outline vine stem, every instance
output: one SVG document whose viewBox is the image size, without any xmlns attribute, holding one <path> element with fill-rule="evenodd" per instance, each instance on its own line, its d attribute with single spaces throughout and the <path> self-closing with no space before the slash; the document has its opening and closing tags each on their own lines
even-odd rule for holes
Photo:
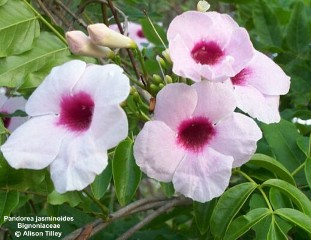
<svg viewBox="0 0 311 240">
<path fill-rule="evenodd" d="M 66 40 L 52 25 L 42 17 L 40 13 L 30 4 L 25 0 L 22 1 L 37 15 L 37 17 L 49 28 L 50 28 L 53 33 L 62 41 L 67 45 L 67 41 Z"/>
<path fill-rule="evenodd" d="M 101 203 L 86 190 L 83 190 L 84 193 L 99 207 L 105 216 L 107 216 L 109 213 L 109 209 L 106 207 Z"/>
<path fill-rule="evenodd" d="M 293 176 L 295 176 L 299 171 L 303 169 L 306 163 L 306 161 L 303 163 L 290 174 Z"/>
</svg>

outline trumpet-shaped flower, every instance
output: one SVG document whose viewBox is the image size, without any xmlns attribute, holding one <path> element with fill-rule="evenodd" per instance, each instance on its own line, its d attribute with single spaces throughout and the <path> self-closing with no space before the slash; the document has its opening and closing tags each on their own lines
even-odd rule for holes
<svg viewBox="0 0 311 240">
<path fill-rule="evenodd" d="M 128 27 L 127 32 L 128 30 L 128 36 L 134 41 L 135 41 L 140 49 L 149 45 L 151 44 L 149 42 L 144 35 L 142 27 L 140 24 L 133 22 L 128 22 L 127 27 Z M 108 27 L 110 28 L 118 32 L 119 32 L 118 26 L 117 24 L 113 24 Z"/>
<path fill-rule="evenodd" d="M 232 167 L 238 167 L 248 161 L 256 149 L 256 143 L 262 136 L 261 132 L 254 120 L 242 114 L 233 112 L 236 107 L 235 101 L 231 85 L 223 83 L 215 83 L 203 81 L 190 86 L 183 84 L 169 84 L 158 93 L 154 116 L 154 120 L 147 122 L 137 137 L 134 146 L 134 154 L 137 164 L 148 176 L 163 182 L 172 182 L 176 191 L 197 201 L 204 202 L 221 195 L 225 190 L 229 183 Z"/>
<path fill-rule="evenodd" d="M 24 111 L 25 109 L 26 100 L 22 97 L 11 97 L 9 98 L 5 96 L 5 91 L 1 91 L 0 94 L 0 113 L 5 114 L 11 114 L 18 110 Z M 3 117 L 2 120 L 4 124 L 4 128 L 5 127 L 11 131 L 13 131 L 19 126 L 27 120 L 27 117 L 15 116 L 13 117 Z"/>
<path fill-rule="evenodd" d="M 119 104 L 127 98 L 130 88 L 128 78 L 123 74 L 123 70 L 119 66 L 112 64 L 103 66 L 88 64 L 78 60 L 73 60 L 53 69 L 43 82 L 30 97 L 26 105 L 26 111 L 31 118 L 12 133 L 1 148 L 6 159 L 13 168 L 41 169 L 50 166 L 51 177 L 57 191 L 61 193 L 73 190 L 81 190 L 93 181 L 96 175 L 102 172 L 107 165 L 107 150 L 115 146 L 127 136 L 128 125 L 126 115 Z"/>
<path fill-rule="evenodd" d="M 251 116 L 265 123 L 274 123 L 280 121 L 280 116 L 278 108 L 279 106 L 279 95 L 285 94 L 289 91 L 290 83 L 290 77 L 287 76 L 281 68 L 268 57 L 256 50 L 254 57 L 248 65 L 235 76 L 230 79 L 234 87 L 234 92 L 237 102 L 237 107 Z"/>
<path fill-rule="evenodd" d="M 113 30 L 108 27 L 105 24 L 99 23 L 96 24 L 88 25 L 87 30 L 88 32 L 91 40 L 93 44 L 107 47 L 116 48 L 136 48 L 137 44 L 132 39 Z"/>
<path fill-rule="evenodd" d="M 101 46 L 94 45 L 91 41 L 89 37 L 81 31 L 70 31 L 66 33 L 66 38 L 71 52 L 77 55 L 81 55 L 100 58 L 104 58 L 108 57 L 109 58 L 115 55 L 114 54 L 113 52 L 110 48 Z"/>
<path fill-rule="evenodd" d="M 167 35 L 169 43 L 169 50 L 171 58 L 173 62 L 173 72 L 178 75 L 184 77 L 189 78 L 197 82 L 206 79 L 213 81 L 224 81 L 229 77 L 233 77 L 243 69 L 251 59 L 254 53 L 252 44 L 247 31 L 243 28 L 239 27 L 237 23 L 228 15 L 215 12 L 208 12 L 188 11 L 176 17 L 171 23 L 168 29 Z"/>
</svg>

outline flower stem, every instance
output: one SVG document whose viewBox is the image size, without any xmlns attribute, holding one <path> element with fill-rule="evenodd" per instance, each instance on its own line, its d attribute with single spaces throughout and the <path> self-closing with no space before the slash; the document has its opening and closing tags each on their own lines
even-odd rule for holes
<svg viewBox="0 0 311 240">
<path fill-rule="evenodd" d="M 299 171 L 303 169 L 306 163 L 306 161 L 303 163 L 290 174 L 293 176 L 295 176 Z"/>
<path fill-rule="evenodd" d="M 67 41 L 66 40 L 52 25 L 42 17 L 40 13 L 30 4 L 25 0 L 22 1 L 33 11 L 46 26 L 51 29 L 52 32 L 62 41 L 67 45 Z"/>
<path fill-rule="evenodd" d="M 105 206 L 91 194 L 86 190 L 83 190 L 84 193 L 99 207 L 104 215 L 105 216 L 107 216 L 109 213 L 109 209 Z"/>
</svg>

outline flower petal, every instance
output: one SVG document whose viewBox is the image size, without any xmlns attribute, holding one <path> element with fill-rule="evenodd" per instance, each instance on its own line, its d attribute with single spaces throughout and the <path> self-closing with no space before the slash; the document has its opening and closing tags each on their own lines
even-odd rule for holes
<svg viewBox="0 0 311 240">
<path fill-rule="evenodd" d="M 59 193 L 63 193 L 67 191 L 82 190 L 94 181 L 96 175 L 101 173 L 104 170 L 108 163 L 108 157 L 105 148 L 100 151 L 98 149 L 90 134 L 86 133 L 86 134 L 77 136 L 73 135 L 66 137 L 63 142 L 59 153 L 55 159 L 51 164 L 50 169 L 51 175 L 55 188 Z"/>
<path fill-rule="evenodd" d="M 150 177 L 160 181 L 167 182 L 171 181 L 176 168 L 180 162 L 184 154 L 181 148 L 176 145 L 176 133 L 169 128 L 166 124 L 160 121 L 151 121 L 146 123 L 141 131 L 138 135 L 135 141 L 134 146 L 134 154 L 137 164 L 141 169 L 144 172 Z"/>
<path fill-rule="evenodd" d="M 33 93 L 28 100 L 26 104 L 26 110 L 27 114 L 31 116 L 35 116 L 47 114 L 58 114 L 60 111 L 60 102 L 64 93 L 70 93 L 74 86 L 82 75 L 86 67 L 86 63 L 82 61 L 78 60 L 72 60 L 60 66 L 54 67 L 49 75 L 45 79 L 42 83 Z"/>
<path fill-rule="evenodd" d="M 61 128 L 56 127 L 56 118 L 53 116 L 43 116 L 32 118 L 15 130 L 10 136 L 1 148 L 4 156 L 11 166 L 17 169 L 21 168 L 34 169 L 41 169 L 47 167 L 52 162 L 59 152 L 62 140 L 66 134 L 64 130 Z"/>
<path fill-rule="evenodd" d="M 186 155 L 177 168 L 174 174 L 173 179 L 173 184 L 176 191 L 186 196 L 191 198 L 196 201 L 202 202 L 206 202 L 212 199 L 221 195 L 225 190 L 229 183 L 230 178 L 233 159 L 231 156 L 227 156 L 220 153 L 210 148 L 206 148 L 203 153 L 199 155 L 195 154 Z"/>
<path fill-rule="evenodd" d="M 206 81 L 203 81 L 198 83 L 193 84 L 192 86 L 196 91 L 198 95 L 197 105 L 193 115 L 198 116 L 204 116 L 214 123 L 215 123 L 224 117 L 232 113 L 236 107 L 234 93 L 233 95 L 233 90 L 232 85 L 224 83 L 214 83 Z"/>
<path fill-rule="evenodd" d="M 114 104 L 118 104 L 125 100 L 129 93 L 130 89 L 129 80 L 127 76 L 123 74 L 123 69 L 118 66 L 114 64 L 100 65 L 94 65 L 92 64 L 87 66 L 83 75 L 73 90 L 76 92 L 82 91 L 87 92 L 94 97 L 95 104 L 98 102 L 103 102 L 107 105 Z"/>
<path fill-rule="evenodd" d="M 126 114 L 120 106 L 106 106 L 105 102 L 98 102 L 95 106 L 94 113 L 90 129 L 95 142 L 100 149 L 109 149 L 116 146 L 119 142 L 126 138 L 128 133 L 128 123 Z"/>
<path fill-rule="evenodd" d="M 254 120 L 242 114 L 238 113 L 233 113 L 233 115 L 225 119 L 220 122 L 215 126 L 216 134 L 214 138 L 210 141 L 210 147 L 223 154 L 234 157 L 233 167 L 237 167 L 240 166 L 249 160 L 256 150 L 257 145 L 256 144 L 258 140 L 263 136 L 260 129 L 257 125 Z"/>
<path fill-rule="evenodd" d="M 247 86 L 235 86 L 234 92 L 236 99 L 237 103 L 237 107 L 254 118 L 257 118 L 258 120 L 268 124 L 275 123 L 280 121 L 280 116 L 278 108 L 279 106 L 279 96 L 265 96 L 255 88 L 249 85 Z"/>
<path fill-rule="evenodd" d="M 197 103 L 197 94 L 195 90 L 191 87 L 185 84 L 181 83 L 176 83 L 174 84 L 169 84 L 162 89 L 158 94 L 156 100 L 156 104 L 154 114 L 154 119 L 165 122 L 169 126 L 174 130 L 177 128 L 181 121 L 190 117 L 194 111 Z"/>
<path fill-rule="evenodd" d="M 290 84 L 290 77 L 286 75 L 284 71 L 272 60 L 268 57 L 259 51 L 255 51 L 255 55 L 254 57 L 247 67 L 251 71 L 247 76 L 247 83 L 258 89 L 261 92 L 267 95 L 283 95 L 289 92 Z"/>
</svg>

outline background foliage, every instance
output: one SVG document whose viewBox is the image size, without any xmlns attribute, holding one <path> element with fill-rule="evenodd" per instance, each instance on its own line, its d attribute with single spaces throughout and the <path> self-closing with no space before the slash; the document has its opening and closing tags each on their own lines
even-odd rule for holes
<svg viewBox="0 0 311 240">
<path fill-rule="evenodd" d="M 311 149 L 311 125 L 301 124 L 292 120 L 296 118 L 307 120 L 311 118 L 311 0 L 209 0 L 212 9 L 229 14 L 248 30 L 255 47 L 273 58 L 291 78 L 291 90 L 286 96 L 282 96 L 280 110 L 283 118 L 280 123 L 267 125 L 259 122 L 264 135 L 263 139 L 259 141 L 257 153 L 250 162 L 238 169 L 234 169 L 230 185 L 226 192 L 219 198 L 203 204 L 191 201 L 175 195 L 171 185 L 156 182 L 146 178 L 135 164 L 132 148 L 134 135 L 138 132 L 148 112 L 148 104 L 137 91 L 133 91 L 124 106 L 130 122 L 129 138 L 125 140 L 109 153 L 110 163 L 103 173 L 97 177 L 90 187 L 81 192 L 71 192 L 61 195 L 55 192 L 47 170 L 34 171 L 12 169 L 0 154 L 0 234 L 5 239 L 10 239 L 16 229 L 16 223 L 4 222 L 3 216 L 74 216 L 75 221 L 62 223 L 63 236 L 68 235 L 68 239 L 73 239 L 83 231 L 84 236 L 93 235 L 92 239 L 116 239 L 123 234 L 132 239 L 311 239 Z M 115 23 L 106 1 L 69 0 L 65 1 L 52 1 L 0 0 L 0 86 L 8 87 L 12 95 L 21 94 L 28 97 L 50 71 L 52 67 L 78 57 L 71 55 L 64 38 L 64 31 L 75 29 L 85 30 L 86 25 L 93 22 Z M 155 24 L 158 32 L 167 45 L 165 33 L 171 19 L 184 11 L 195 9 L 196 1 L 162 1 L 116 0 L 112 3 L 127 15 L 130 21 L 141 22 L 146 38 L 154 44 L 154 48 L 143 50 L 145 72 L 138 66 L 139 70 L 150 83 L 149 90 L 154 96 L 166 82 L 161 78 L 155 78 L 152 74 L 167 75 L 176 80 L 169 67 L 161 69 L 155 59 L 165 48 L 151 27 L 144 10 Z M 132 79 L 136 78 L 125 51 L 119 51 L 119 56 L 114 61 L 120 64 Z M 1 144 L 5 141 L 7 132 L 0 120 Z M 84 61 L 95 62 L 99 60 L 84 57 Z M 134 55 L 136 60 L 140 56 Z M 101 59 L 101 63 L 107 62 Z"/>
</svg>

